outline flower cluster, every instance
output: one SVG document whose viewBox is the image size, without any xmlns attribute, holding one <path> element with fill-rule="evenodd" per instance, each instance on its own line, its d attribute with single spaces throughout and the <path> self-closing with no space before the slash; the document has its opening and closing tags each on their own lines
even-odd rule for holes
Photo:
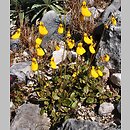
<svg viewBox="0 0 130 130">
<path fill-rule="evenodd" d="M 91 72 L 91 76 L 95 78 L 98 78 L 100 75 L 102 78 L 103 74 L 102 71 L 101 71 L 99 66 L 98 69 L 95 69 L 95 66 L 92 66 Z"/>
</svg>

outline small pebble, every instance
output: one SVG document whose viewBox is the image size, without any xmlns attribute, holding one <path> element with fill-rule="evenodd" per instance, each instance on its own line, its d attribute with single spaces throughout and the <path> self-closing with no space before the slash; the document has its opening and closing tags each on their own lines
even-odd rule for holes
<svg viewBox="0 0 130 130">
<path fill-rule="evenodd" d="M 103 116 L 107 116 L 107 115 L 111 114 L 111 113 L 114 109 L 114 105 L 111 103 L 109 103 L 105 102 L 101 104 L 98 111 L 99 115 Z"/>
<path fill-rule="evenodd" d="M 28 56 L 29 55 L 25 50 L 23 53 L 23 56 Z"/>
</svg>

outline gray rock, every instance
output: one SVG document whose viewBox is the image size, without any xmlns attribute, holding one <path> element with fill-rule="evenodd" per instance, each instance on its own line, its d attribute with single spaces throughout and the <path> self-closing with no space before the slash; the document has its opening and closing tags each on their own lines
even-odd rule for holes
<svg viewBox="0 0 130 130">
<path fill-rule="evenodd" d="M 59 16 L 60 15 L 55 12 L 56 11 L 51 10 L 46 13 L 45 14 L 41 20 L 44 24 L 48 31 L 48 34 L 45 36 L 44 36 L 42 45 L 40 45 L 44 48 L 46 48 L 47 44 L 45 43 L 51 40 L 58 41 L 58 42 L 62 40 L 63 40 L 63 34 L 61 35 L 62 34 L 58 34 L 57 30 L 60 22 Z M 70 18 L 70 17 L 71 16 L 67 15 L 65 20 L 65 16 L 63 14 L 61 17 L 63 23 L 65 21 L 66 24 L 69 24 Z"/>
<path fill-rule="evenodd" d="M 19 39 L 13 40 L 11 38 L 10 43 L 10 50 L 14 52 L 17 52 L 19 50 L 19 46 L 20 40 Z"/>
<path fill-rule="evenodd" d="M 103 127 L 105 126 L 100 126 L 99 123 L 98 123 L 94 121 L 82 120 L 73 119 L 69 119 L 65 121 L 60 128 L 57 129 L 60 130 L 122 130 L 119 128 L 120 129 L 116 128 L 110 127 L 108 128 Z"/>
<path fill-rule="evenodd" d="M 115 26 L 111 25 L 111 26 L 108 30 L 104 30 L 104 32 L 99 43 L 99 49 L 96 55 L 96 59 L 98 60 L 99 58 L 105 54 L 108 54 L 110 57 L 110 61 L 106 63 L 102 62 L 97 62 L 97 65 L 102 65 L 108 67 L 108 69 L 113 69 L 117 71 L 118 72 L 122 71 L 121 70 L 121 13 L 120 11 L 116 11 L 116 14 L 115 12 L 117 19 L 117 25 Z"/>
<path fill-rule="evenodd" d="M 92 7 L 88 9 L 91 11 L 91 12 L 94 19 L 95 19 L 99 17 L 99 13 L 97 9 L 94 7 Z"/>
<path fill-rule="evenodd" d="M 119 128 L 106 128 L 108 129 L 104 129 L 107 130 L 122 130 Z"/>
<path fill-rule="evenodd" d="M 111 103 L 110 103 L 105 102 L 101 104 L 98 111 L 99 115 L 104 116 L 109 115 L 114 109 L 114 105 Z"/>
<path fill-rule="evenodd" d="M 91 7 L 94 3 L 94 0 L 87 0 L 87 3 L 91 5 Z"/>
<path fill-rule="evenodd" d="M 118 10 L 121 6 L 121 0 L 113 0 L 113 1 L 110 6 L 107 7 L 103 14 L 102 22 L 105 23 L 103 22 L 107 21 L 108 17 L 109 17 L 110 13 L 112 13 Z"/>
<path fill-rule="evenodd" d="M 60 64 L 58 63 L 62 62 L 62 58 L 64 62 L 64 59 L 65 61 L 67 51 L 63 49 L 59 49 L 61 50 L 55 51 L 53 52 L 54 62 L 55 60 L 56 64 Z"/>
<path fill-rule="evenodd" d="M 118 104 L 117 109 L 120 114 L 121 114 L 121 100 Z"/>
<path fill-rule="evenodd" d="M 21 81 L 25 81 L 26 77 L 27 72 L 28 73 L 31 73 L 31 67 L 30 69 L 31 61 L 27 62 L 21 62 L 13 64 L 10 68 L 10 74 L 15 75 L 16 75 L 19 80 Z"/>
<path fill-rule="evenodd" d="M 99 125 L 98 123 L 85 120 L 80 120 L 72 119 L 68 119 L 68 120 L 64 122 L 61 128 L 58 128 L 58 130 L 103 130 Z"/>
<path fill-rule="evenodd" d="M 110 78 L 112 83 L 120 87 L 121 85 L 121 73 L 114 73 L 110 76 L 112 77 Z"/>
<path fill-rule="evenodd" d="M 54 58 L 54 62 L 55 60 L 56 64 L 60 64 L 58 63 L 62 62 L 62 59 L 64 61 L 65 60 L 67 55 L 67 52 L 64 48 L 64 44 L 65 44 L 62 40 L 59 44 L 60 48 L 60 50 L 56 51 L 53 52 L 52 55 Z"/>
<path fill-rule="evenodd" d="M 41 116 L 40 113 L 40 109 L 38 105 L 30 104 L 23 104 L 23 105 L 19 107 L 16 113 L 16 115 L 12 122 L 11 121 L 11 125 L 10 130 L 49 130 L 50 126 L 50 119 L 45 115 Z"/>
</svg>

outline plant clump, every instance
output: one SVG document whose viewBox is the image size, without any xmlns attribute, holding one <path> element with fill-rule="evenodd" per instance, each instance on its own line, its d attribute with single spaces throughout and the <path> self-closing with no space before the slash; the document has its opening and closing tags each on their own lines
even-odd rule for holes
<svg viewBox="0 0 130 130">
<path fill-rule="evenodd" d="M 44 40 L 44 36 L 47 36 L 49 32 L 42 21 L 37 27 L 32 26 L 32 28 L 26 26 L 19 27 L 16 31 L 11 37 L 13 39 L 20 39 L 22 44 L 24 42 L 24 49 L 28 49 L 31 55 L 31 69 L 36 75 L 32 78 L 37 80 L 37 85 L 33 86 L 32 87 L 37 96 L 37 102 L 39 102 L 41 106 L 41 114 L 47 113 L 51 119 L 52 125 L 53 126 L 58 123 L 69 118 L 76 117 L 75 113 L 76 107 L 77 109 L 79 103 L 85 106 L 90 106 L 93 104 L 99 104 L 105 101 L 109 101 L 114 102 L 118 101 L 120 98 L 120 94 L 105 88 L 108 82 L 104 82 L 103 77 L 106 74 L 102 71 L 104 70 L 104 66 L 98 66 L 93 63 L 96 54 L 98 50 L 96 46 L 97 44 L 92 35 L 91 35 L 96 24 L 91 12 L 89 9 L 90 5 L 87 5 L 86 1 L 81 2 L 73 0 L 68 0 L 66 5 L 70 4 L 66 10 L 71 10 L 71 24 L 68 30 L 64 25 L 60 23 L 57 29 L 58 35 L 65 34 L 64 39 L 64 49 L 63 53 L 65 53 L 65 49 L 68 52 L 73 51 L 76 53 L 76 57 L 74 61 L 68 57 L 64 60 L 63 56 L 61 62 L 57 64 L 54 57 L 52 55 L 52 50 L 47 49 L 41 47 L 42 41 Z M 102 56 L 99 60 L 101 62 L 109 62 L 112 58 L 107 54 Z M 73 39 L 73 35 L 78 32 L 82 37 L 78 43 Z M 54 44 L 51 45 L 55 48 L 55 51 L 59 51 L 61 48 L 58 41 L 54 47 Z M 116 25 L 116 21 L 113 15 L 109 24 Z M 86 59 L 85 54 L 89 54 Z"/>
</svg>

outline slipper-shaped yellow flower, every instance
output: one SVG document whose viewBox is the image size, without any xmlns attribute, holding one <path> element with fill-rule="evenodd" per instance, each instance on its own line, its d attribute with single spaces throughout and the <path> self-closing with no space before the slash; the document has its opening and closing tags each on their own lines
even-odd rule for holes
<svg viewBox="0 0 130 130">
<path fill-rule="evenodd" d="M 15 40 L 19 38 L 20 38 L 20 34 L 21 32 L 20 28 L 18 29 L 17 30 L 11 37 L 14 41 Z"/>
<path fill-rule="evenodd" d="M 67 38 L 70 38 L 71 36 L 70 31 L 69 29 L 66 35 Z"/>
<path fill-rule="evenodd" d="M 48 33 L 48 31 L 44 25 L 44 23 L 40 21 L 39 29 L 39 33 L 44 36 L 45 35 L 49 34 Z"/>
<path fill-rule="evenodd" d="M 91 15 L 91 13 L 86 5 L 86 1 L 83 1 L 82 4 L 81 11 L 82 15 L 86 17 L 90 17 Z"/>
<path fill-rule="evenodd" d="M 96 52 L 92 44 L 91 46 L 90 44 L 89 49 L 90 53 L 95 54 Z"/>
<path fill-rule="evenodd" d="M 59 24 L 58 31 L 59 34 L 62 34 L 64 30 L 63 25 L 64 24 Z"/>
<path fill-rule="evenodd" d="M 84 42 L 88 44 L 89 46 L 89 44 L 93 44 L 93 39 L 91 35 L 90 38 L 89 38 L 87 34 L 88 33 L 84 33 Z"/>
<path fill-rule="evenodd" d="M 114 16 L 112 16 L 111 19 L 112 24 L 115 26 L 116 26 L 117 22 Z"/>
<path fill-rule="evenodd" d="M 110 59 L 110 57 L 107 53 L 104 57 L 104 59 L 107 63 Z"/>
<path fill-rule="evenodd" d="M 74 40 L 68 39 L 67 42 L 69 49 L 72 49 L 74 46 L 75 45 Z"/>
<path fill-rule="evenodd" d="M 37 55 L 39 56 L 43 56 L 45 53 L 41 47 L 37 47 L 39 48 L 36 48 Z"/>
<path fill-rule="evenodd" d="M 32 62 L 31 67 L 32 71 L 37 71 L 38 69 L 38 64 L 36 59 L 34 58 L 32 58 Z"/>
<path fill-rule="evenodd" d="M 60 50 L 60 46 L 58 45 L 56 45 L 55 48 L 56 51 Z"/>
<path fill-rule="evenodd" d="M 76 53 L 79 55 L 83 55 L 86 51 L 82 46 L 83 43 L 79 42 L 81 43 L 78 43 L 78 48 L 77 46 Z"/>
<path fill-rule="evenodd" d="M 42 39 L 40 38 L 36 38 L 35 43 L 36 41 L 36 44 L 40 46 L 42 42 Z"/>
<path fill-rule="evenodd" d="M 52 57 L 50 62 L 51 68 L 56 69 L 57 68 L 56 64 L 54 60 L 54 57 Z"/>
<path fill-rule="evenodd" d="M 91 72 L 90 72 L 92 77 L 97 78 L 98 78 L 98 74 L 97 71 L 96 71 L 94 66 L 92 66 Z"/>
<path fill-rule="evenodd" d="M 103 75 L 102 71 L 98 68 L 97 71 L 98 75 L 102 77 Z"/>
</svg>

